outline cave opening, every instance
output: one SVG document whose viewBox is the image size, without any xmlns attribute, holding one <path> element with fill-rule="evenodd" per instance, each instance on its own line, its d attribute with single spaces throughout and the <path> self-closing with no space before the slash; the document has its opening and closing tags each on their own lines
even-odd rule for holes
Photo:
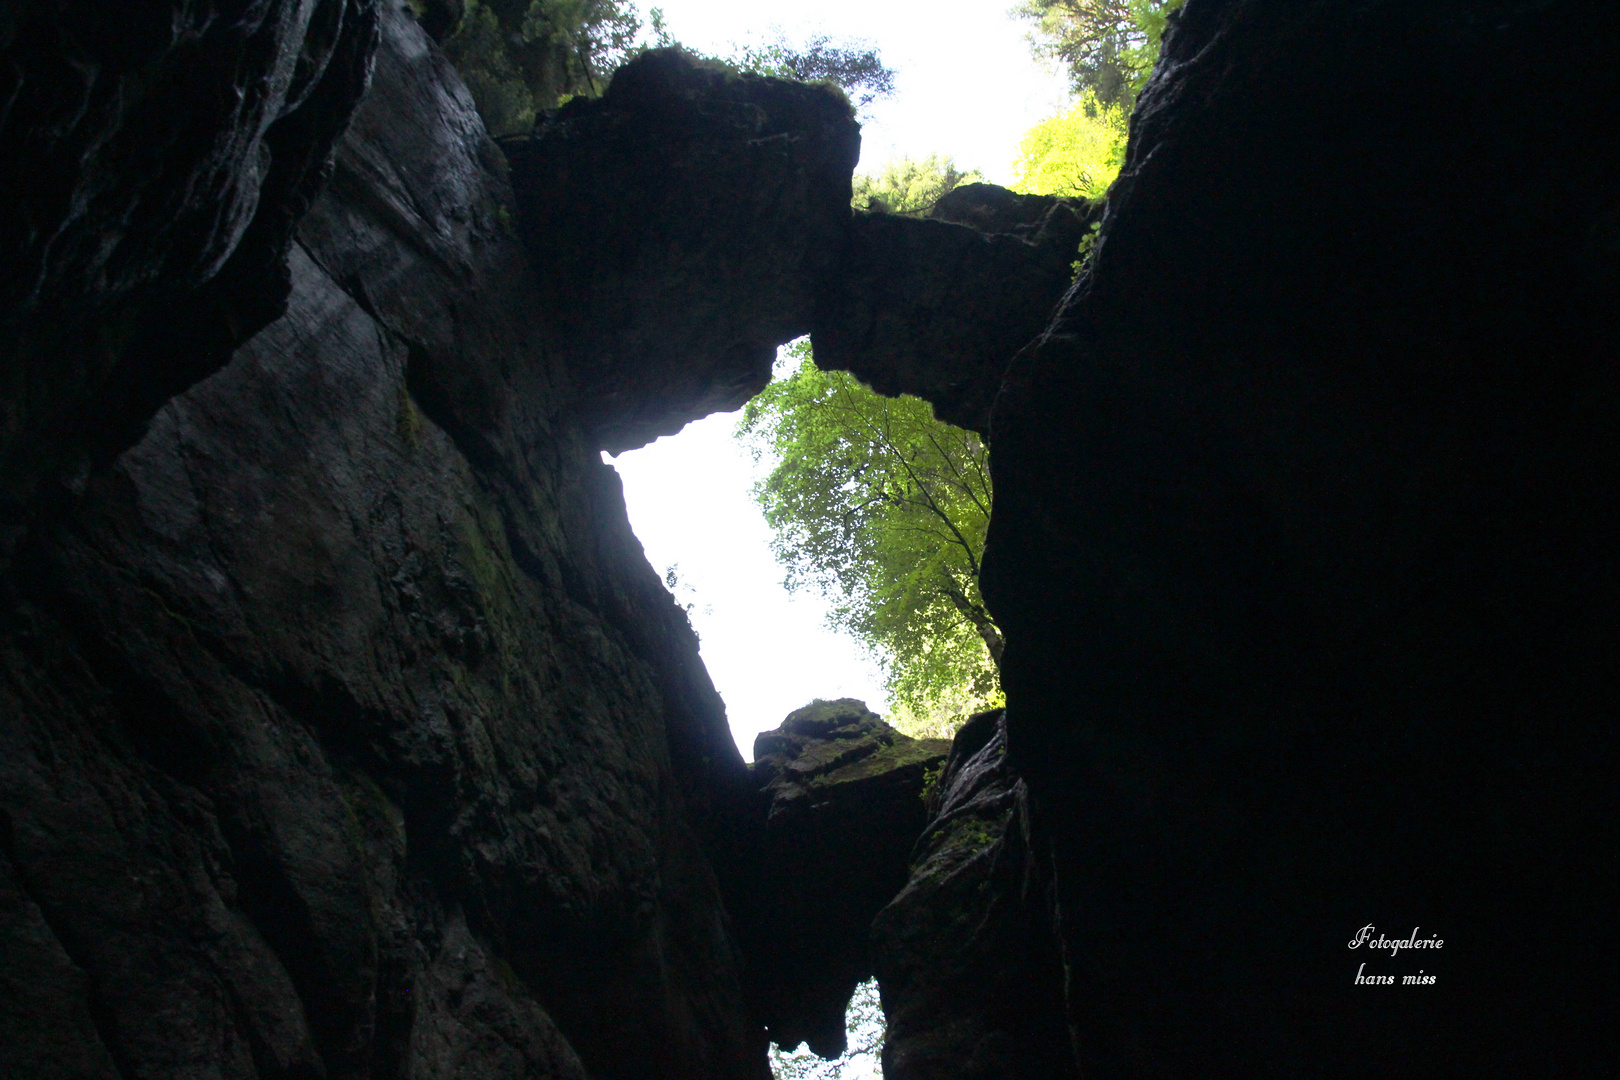
<svg viewBox="0 0 1620 1080">
<path fill-rule="evenodd" d="M 769 1057 L 772 1074 L 775 1080 L 882 1080 L 881 1052 L 887 1029 L 875 976 L 857 985 L 845 1012 L 846 1050 L 836 1058 L 825 1059 L 816 1054 L 803 1042 L 791 1050 L 772 1044 Z"/>
</svg>

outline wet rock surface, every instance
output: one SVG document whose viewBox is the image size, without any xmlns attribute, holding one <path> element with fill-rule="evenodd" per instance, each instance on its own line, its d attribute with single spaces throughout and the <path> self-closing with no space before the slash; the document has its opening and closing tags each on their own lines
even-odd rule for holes
<svg viewBox="0 0 1620 1080">
<path fill-rule="evenodd" d="M 878 915 L 871 931 L 887 1026 L 883 1052 L 884 1077 L 894 1080 L 921 1080 L 945 1076 L 976 1080 L 1010 1077 L 1074 1078 L 1079 1074 L 1063 1008 L 1063 973 L 1057 942 L 1050 861 L 1032 827 L 1026 788 L 1007 758 L 1003 711 L 974 715 L 957 734 L 943 768 L 927 793 L 928 825 L 912 850 L 908 884 Z"/>
<path fill-rule="evenodd" d="M 836 1057 L 845 1047 L 844 1011 L 855 986 L 872 975 L 870 928 L 876 913 L 905 885 L 908 855 L 927 821 L 922 795 L 930 772 L 942 766 L 948 746 L 943 740 L 913 740 L 886 724 L 857 700 L 817 701 L 789 715 L 780 727 L 757 736 L 751 774 L 765 819 L 757 870 L 758 889 L 736 906 L 755 960 L 751 969 L 759 1011 L 773 1041 L 790 1050 L 804 1041 L 822 1057 Z"/>
</svg>

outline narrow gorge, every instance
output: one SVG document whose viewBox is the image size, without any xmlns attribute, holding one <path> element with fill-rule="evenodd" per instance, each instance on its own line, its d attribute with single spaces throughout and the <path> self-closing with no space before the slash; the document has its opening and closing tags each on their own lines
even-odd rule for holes
<svg viewBox="0 0 1620 1080">
<path fill-rule="evenodd" d="M 0 1078 L 766 1080 L 772 1039 L 838 1053 L 849 990 L 874 974 L 884 995 L 889 1080 L 1608 1075 L 1614 1064 L 1614 723 L 1620 692 L 1620 8 L 1593 0 L 1186 0 L 1133 116 L 1125 167 L 1104 204 L 963 186 L 924 219 L 849 209 L 861 129 L 836 89 L 720 70 L 674 49 L 650 50 L 519 138 L 492 139 L 442 49 L 399 0 L 15 0 L 0 17 Z M 990 442 L 996 491 L 982 589 L 1005 636 L 1006 709 L 973 717 L 952 743 L 910 739 L 852 700 L 817 702 L 785 719 L 744 763 L 688 622 L 631 531 L 617 474 L 601 459 L 743 403 L 767 384 L 777 346 L 809 333 L 819 358 L 887 394 L 911 393 Z M 1367 924 L 1446 940 L 1418 959 L 1345 946 Z M 1437 978 L 1423 987 L 1354 985 L 1357 964 Z"/>
</svg>

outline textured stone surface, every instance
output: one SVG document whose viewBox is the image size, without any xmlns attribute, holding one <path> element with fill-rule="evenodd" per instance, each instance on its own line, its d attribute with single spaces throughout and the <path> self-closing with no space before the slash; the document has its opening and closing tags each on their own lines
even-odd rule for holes
<svg viewBox="0 0 1620 1080">
<path fill-rule="evenodd" d="M 4 825 L 6 948 L 0 986 L 30 1002 L 22 1017 L 46 1035 L 0 1045 L 0 1072 L 28 1071 L 45 1059 L 131 1077 L 212 1076 L 763 1077 L 765 1040 L 742 990 L 744 969 L 712 863 L 751 811 L 749 779 L 689 627 L 629 533 L 620 488 L 566 395 L 568 343 L 546 340 L 537 284 L 510 221 L 504 166 L 459 83 L 414 21 L 386 11 L 374 82 L 338 152 L 332 184 L 306 217 L 291 253 L 288 311 L 236 352 L 226 367 L 165 405 L 139 443 L 90 480 L 78 505 L 19 549 L 0 639 L 0 824 Z"/>
<path fill-rule="evenodd" d="M 601 100 L 571 102 L 538 124 L 533 138 L 506 140 L 520 208 L 519 223 L 547 298 L 548 321 L 578 346 L 571 368 L 574 406 L 601 446 L 615 453 L 645 444 L 711 412 L 736 409 L 768 383 L 776 346 L 809 332 L 816 289 L 831 270 L 849 223 L 852 173 L 860 148 L 851 106 L 834 90 L 707 68 L 676 48 L 652 51 L 619 71 Z"/>
<path fill-rule="evenodd" d="M 0 604 L 0 1074 L 26 1076 L 763 1078 L 766 1031 L 835 1051 L 847 988 L 871 968 L 866 925 L 904 884 L 930 750 L 891 739 L 851 702 L 813 713 L 744 768 L 686 622 L 639 551 L 601 446 L 633 445 L 757 386 L 769 343 L 823 322 L 841 257 L 891 297 L 848 321 L 869 382 L 926 396 L 974 426 L 998 365 L 1017 354 L 991 416 L 997 496 L 983 587 L 1006 633 L 1007 762 L 963 745 L 913 883 L 882 919 L 897 1074 L 1062 1073 L 1050 1012 L 1004 1004 L 1047 994 L 1052 966 L 1029 853 L 1051 852 L 1067 1017 L 1086 1076 L 1606 1075 L 1613 1053 L 1610 909 L 1617 589 L 1620 237 L 1620 12 L 1596 2 L 1365 4 L 1189 0 L 1143 103 L 1089 274 L 1031 350 L 999 298 L 1038 321 L 1072 255 L 1027 243 L 1036 205 L 981 191 L 946 224 L 846 216 L 850 118 L 832 94 L 698 72 L 658 55 L 599 105 L 565 110 L 527 151 L 520 202 L 463 89 L 418 26 L 388 7 L 374 84 L 339 150 L 330 186 L 291 234 L 365 82 L 374 11 L 354 2 L 209 6 L 13 4 L 0 15 L 5 277 Z M 1442 935 L 1435 987 L 1356 988 L 1346 938 L 1363 924 Z"/>
<path fill-rule="evenodd" d="M 68 955 L 38 905 L 31 900 L 7 857 L 0 853 L 0 1003 L 0 1045 L 7 1047 L 1 1059 L 9 1074 L 50 1080 L 81 1077 L 113 1078 L 119 1075 L 112 1059 L 96 1033 L 85 974 Z"/>
<path fill-rule="evenodd" d="M 929 823 L 912 852 L 908 885 L 880 912 L 873 925 L 874 953 L 887 1024 L 883 1053 L 884 1076 L 890 1080 L 927 1080 L 938 1077 L 987 1080 L 1009 1077 L 1073 1078 L 1079 1076 L 1063 1008 L 1063 974 L 1055 932 L 1049 856 L 1033 833 L 1026 788 L 1008 762 L 1002 711 L 971 717 L 954 739 L 949 757 L 928 794 Z"/>
<path fill-rule="evenodd" d="M 1620 155 L 1620 12 L 1601 3 L 1352 4 L 1189 0 L 1136 114 L 1126 167 L 1110 199 L 1091 273 L 1041 346 L 1016 364 L 991 419 L 996 503 L 985 564 L 984 593 L 1004 630 L 1009 747 L 1055 855 L 1073 1021 L 1088 1076 L 1598 1075 L 1613 1057 L 1612 996 L 1599 962 L 1615 941 L 1591 857 L 1611 846 L 1614 703 L 1620 695 L 1613 540 L 1620 519 L 1619 186 L 1608 162 Z M 1440 953 L 1366 958 L 1345 945 L 1366 924 L 1404 936 L 1415 926 L 1446 941 Z M 1362 959 L 1371 973 L 1439 975 L 1434 987 L 1352 985 Z"/>
<path fill-rule="evenodd" d="M 940 768 L 949 745 L 942 740 L 914 740 L 890 727 L 857 700 L 816 701 L 789 715 L 778 728 L 757 736 L 751 776 L 759 790 L 765 822 L 755 888 L 737 900 L 737 916 L 755 959 L 751 972 L 760 1015 L 775 1042 L 790 1049 L 805 1041 L 822 1057 L 835 1057 L 845 1049 L 844 1011 L 855 986 L 873 974 L 869 933 L 874 916 L 905 883 L 908 853 L 927 821 L 922 798 L 927 772 Z"/>
<path fill-rule="evenodd" d="M 287 294 L 286 257 L 292 229 L 319 187 L 333 146 L 365 88 L 378 25 L 376 0 L 231 0 L 202 6 L 172 0 L 142 5 L 33 2 L 8 3 L 0 24 L 0 347 L 0 566 L 38 508 L 60 485 L 77 492 L 90 468 L 104 465 L 139 436 L 143 423 L 174 393 L 223 365 L 234 347 L 278 315 Z"/>
<path fill-rule="evenodd" d="M 930 400 L 939 419 L 983 433 L 987 432 L 990 407 L 1004 372 L 1015 355 L 1044 329 L 1073 278 L 1079 243 L 1102 209 L 1085 201 L 1015 194 L 993 185 L 973 183 L 950 192 L 926 219 L 879 213 L 855 213 L 836 274 L 830 276 L 818 302 L 812 340 L 818 365 L 829 369 L 848 370 L 882 394 L 909 393 Z"/>
</svg>

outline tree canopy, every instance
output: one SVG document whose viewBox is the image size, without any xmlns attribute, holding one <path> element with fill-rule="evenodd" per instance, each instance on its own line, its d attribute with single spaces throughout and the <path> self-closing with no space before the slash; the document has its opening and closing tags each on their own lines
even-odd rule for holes
<svg viewBox="0 0 1620 1080">
<path fill-rule="evenodd" d="M 726 61 L 741 70 L 806 82 L 831 82 L 844 91 L 861 110 L 878 98 L 891 95 L 895 90 L 894 72 L 883 65 L 878 50 L 861 41 L 836 43 L 825 34 L 816 34 L 800 46 L 795 46 L 782 36 L 765 45 L 743 47 Z"/>
<path fill-rule="evenodd" d="M 465 80 L 488 130 L 497 136 L 527 131 L 540 110 L 553 108 L 570 97 L 599 94 L 612 70 L 646 44 L 639 39 L 644 25 L 632 0 L 466 0 L 464 15 L 443 47 Z M 654 35 L 661 30 L 661 17 L 654 9 Z"/>
<path fill-rule="evenodd" d="M 1021 140 L 1018 159 L 1014 162 L 1015 179 L 1013 190 L 1029 193 L 1101 198 L 1121 170 L 1127 133 L 1125 109 L 1118 105 L 1104 105 L 1088 90 L 1069 110 L 1032 127 Z"/>
<path fill-rule="evenodd" d="M 1062 63 L 1068 70 L 1072 90 L 1077 94 L 1091 93 L 1102 106 L 1119 106 L 1127 116 L 1156 61 L 1167 18 L 1184 0 L 1024 0 L 1013 13 L 1034 22 L 1031 39 L 1039 56 Z"/>
<path fill-rule="evenodd" d="M 915 734 L 948 734 L 956 717 L 1000 701 L 998 666 L 1002 639 L 979 594 L 978 575 L 990 510 L 991 488 L 986 447 L 976 434 L 936 421 L 928 403 L 912 397 L 885 398 L 843 372 L 823 372 L 814 365 L 807 340 L 784 349 L 785 378 L 778 378 L 747 406 L 737 431 L 760 459 L 769 456 L 776 464 L 754 492 L 774 533 L 773 551 L 787 569 L 787 588 L 817 590 L 833 602 L 831 621 L 874 650 L 885 665 L 896 725 Z"/>
<path fill-rule="evenodd" d="M 1032 39 L 1037 54 L 1066 64 L 1075 98 L 1069 109 L 1032 127 L 1021 140 L 1013 188 L 1021 192 L 1101 198 L 1117 176 L 1124 160 L 1130 112 L 1158 57 L 1167 18 L 1184 0 L 1028 0 L 1013 13 L 1037 22 Z"/>
<path fill-rule="evenodd" d="M 853 179 L 853 205 L 859 209 L 905 214 L 927 215 L 942 197 L 959 185 L 982 180 L 983 176 L 974 169 L 964 173 L 956 167 L 953 157 L 930 155 L 920 159 L 904 157 L 891 161 L 875 174 L 858 174 Z"/>
<path fill-rule="evenodd" d="M 645 24 L 633 0 L 465 0 L 465 10 L 453 26 L 445 12 L 456 6 L 443 0 L 408 0 L 426 25 L 443 23 L 444 49 L 465 80 L 488 130 L 496 136 L 527 132 L 539 114 L 574 97 L 598 97 L 619 65 L 648 48 L 681 45 L 665 24 L 660 8 L 651 7 Z M 738 46 L 729 57 L 701 56 L 738 70 L 798 80 L 836 84 L 860 108 L 894 92 L 894 72 L 883 65 L 878 50 L 861 41 L 837 42 L 821 33 L 796 46 L 783 36 L 763 45 Z"/>
</svg>

